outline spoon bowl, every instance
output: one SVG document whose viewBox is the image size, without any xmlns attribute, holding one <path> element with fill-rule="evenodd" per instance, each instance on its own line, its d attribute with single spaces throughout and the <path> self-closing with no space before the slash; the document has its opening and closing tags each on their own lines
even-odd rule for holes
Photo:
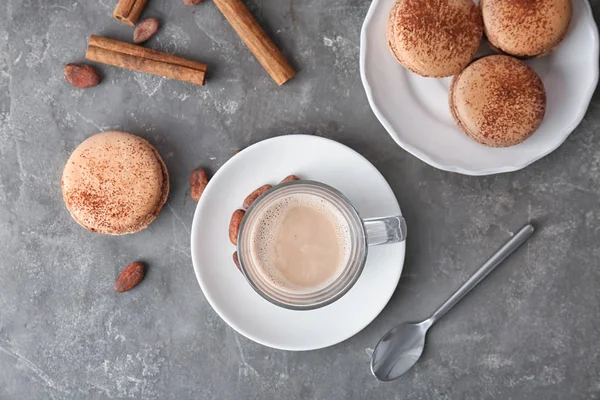
<svg viewBox="0 0 600 400">
<path fill-rule="evenodd" d="M 388 381 L 404 374 L 418 361 L 424 349 L 426 333 L 431 324 L 428 320 L 418 323 L 402 323 L 393 328 L 385 334 L 376 346 L 371 359 L 371 371 L 377 378 L 383 381 Z"/>
</svg>

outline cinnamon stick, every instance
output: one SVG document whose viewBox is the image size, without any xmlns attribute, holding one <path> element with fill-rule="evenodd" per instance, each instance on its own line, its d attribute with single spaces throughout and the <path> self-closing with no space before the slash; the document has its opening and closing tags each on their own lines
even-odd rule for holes
<svg viewBox="0 0 600 400">
<path fill-rule="evenodd" d="M 215 4 L 258 60 L 278 85 L 282 85 L 290 79 L 295 76 L 296 72 L 276 46 L 267 35 L 241 0 L 214 0 Z"/>
<path fill-rule="evenodd" d="M 119 0 L 117 5 L 112 15 L 119 21 L 131 26 L 135 25 L 141 14 L 148 0 Z"/>
<path fill-rule="evenodd" d="M 152 74 L 200 85 L 204 85 L 205 81 L 206 65 L 198 62 L 179 57 L 166 53 L 95 35 L 90 37 L 86 54 L 86 59 L 110 65 L 133 70 Z"/>
</svg>

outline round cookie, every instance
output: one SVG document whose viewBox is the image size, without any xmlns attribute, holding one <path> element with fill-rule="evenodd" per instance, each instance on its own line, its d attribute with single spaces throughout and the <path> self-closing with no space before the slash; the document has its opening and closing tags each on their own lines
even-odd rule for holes
<svg viewBox="0 0 600 400">
<path fill-rule="evenodd" d="M 492 147 L 507 147 L 521 143 L 535 132 L 541 123 L 545 113 L 546 103 L 546 93 L 541 79 L 533 69 L 523 62 L 513 57 L 501 55 L 493 55 L 476 60 L 452 80 L 449 93 L 449 103 L 451 114 L 461 130 L 477 142 Z"/>
<path fill-rule="evenodd" d="M 572 7 L 571 0 L 480 0 L 480 7 L 482 11 L 484 26 L 484 31 L 492 47 L 499 52 L 520 57 L 535 57 L 542 56 L 554 50 L 566 36 L 572 15 Z"/>
<path fill-rule="evenodd" d="M 428 77 L 445 77 L 457 74 L 472 60 L 480 44 L 483 33 L 483 27 L 480 11 L 472 0 L 397 0 L 391 10 L 387 22 L 386 34 L 390 50 L 396 59 L 408 69 L 420 75 Z"/>
<path fill-rule="evenodd" d="M 134 233 L 144 229 L 154 220 L 166 202 L 169 190 L 169 178 L 165 164 L 156 149 L 145 140 L 137 136 L 124 132 L 110 131 L 96 134 L 85 140 L 73 151 L 64 168 L 62 178 L 62 190 L 65 203 L 75 221 L 90 231 L 115 235 Z"/>
</svg>

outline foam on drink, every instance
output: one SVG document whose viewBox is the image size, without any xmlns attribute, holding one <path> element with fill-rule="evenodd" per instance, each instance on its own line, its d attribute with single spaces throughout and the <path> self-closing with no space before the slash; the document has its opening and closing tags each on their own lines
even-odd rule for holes
<svg viewBox="0 0 600 400">
<path fill-rule="evenodd" d="M 351 237 L 348 223 L 340 211 L 332 204 L 318 196 L 310 194 L 293 194 L 275 201 L 258 217 L 251 233 L 251 255 L 259 273 L 281 290 L 302 293 L 314 292 L 330 284 L 341 274 L 348 262 L 351 248 Z"/>
</svg>

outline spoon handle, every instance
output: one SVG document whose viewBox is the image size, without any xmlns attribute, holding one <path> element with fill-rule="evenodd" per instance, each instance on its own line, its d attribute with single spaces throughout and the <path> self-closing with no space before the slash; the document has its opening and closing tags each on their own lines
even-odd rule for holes
<svg viewBox="0 0 600 400">
<path fill-rule="evenodd" d="M 441 318 L 479 283 L 533 234 L 534 230 L 533 226 L 529 224 L 522 228 L 506 243 L 476 272 L 428 319 L 429 325 L 431 325 Z"/>
</svg>

